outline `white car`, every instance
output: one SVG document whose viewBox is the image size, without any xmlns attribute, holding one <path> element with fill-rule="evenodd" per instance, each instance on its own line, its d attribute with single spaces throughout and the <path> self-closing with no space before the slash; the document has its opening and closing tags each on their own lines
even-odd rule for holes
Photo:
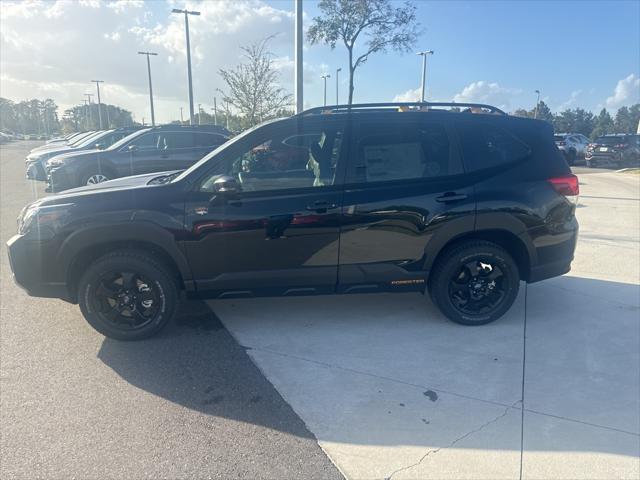
<svg viewBox="0 0 640 480">
<path fill-rule="evenodd" d="M 584 158 L 586 153 L 587 147 L 590 142 L 588 138 L 581 134 L 559 133 L 554 135 L 555 142 L 559 149 L 563 154 L 569 165 L 573 165 L 578 158 Z"/>
</svg>

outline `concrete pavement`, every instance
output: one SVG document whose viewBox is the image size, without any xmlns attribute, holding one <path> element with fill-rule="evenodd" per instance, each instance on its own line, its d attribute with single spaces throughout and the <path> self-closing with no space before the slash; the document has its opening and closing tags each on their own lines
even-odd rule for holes
<svg viewBox="0 0 640 480">
<path fill-rule="evenodd" d="M 580 174 L 582 196 L 578 213 L 582 232 L 571 274 L 523 288 L 513 309 L 497 323 L 477 328 L 460 327 L 445 320 L 426 298 L 414 294 L 222 301 L 209 302 L 211 307 L 268 378 L 316 436 L 323 448 L 348 478 L 532 478 L 637 479 L 640 475 L 640 236 L 640 177 L 602 172 Z"/>
</svg>

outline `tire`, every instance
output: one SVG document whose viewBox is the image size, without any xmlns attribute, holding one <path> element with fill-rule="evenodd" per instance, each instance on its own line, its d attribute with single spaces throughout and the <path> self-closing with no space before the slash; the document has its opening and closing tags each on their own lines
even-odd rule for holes
<svg viewBox="0 0 640 480">
<path fill-rule="evenodd" d="M 520 279 L 518 267 L 509 253 L 498 245 L 485 241 L 470 241 L 450 248 L 436 263 L 429 283 L 431 298 L 445 316 L 454 322 L 465 325 L 483 325 L 496 320 L 508 311 L 517 297 Z M 470 311 L 475 304 L 490 303 L 495 300 L 495 305 L 486 306 L 475 312 Z M 478 266 L 478 272 L 472 272 L 473 268 L 467 268 L 469 264 Z M 477 289 L 479 284 L 483 287 Z M 475 273 L 479 276 L 473 277 Z"/>
<path fill-rule="evenodd" d="M 139 340 L 151 337 L 159 332 L 175 315 L 179 299 L 177 283 L 168 268 L 152 256 L 136 251 L 123 250 L 110 253 L 94 261 L 87 269 L 78 283 L 78 301 L 82 314 L 91 326 L 106 337 L 126 341 Z"/>
<path fill-rule="evenodd" d="M 573 166 L 575 164 L 576 158 L 576 151 L 574 150 L 569 150 L 566 156 L 566 160 L 569 166 Z"/>
</svg>

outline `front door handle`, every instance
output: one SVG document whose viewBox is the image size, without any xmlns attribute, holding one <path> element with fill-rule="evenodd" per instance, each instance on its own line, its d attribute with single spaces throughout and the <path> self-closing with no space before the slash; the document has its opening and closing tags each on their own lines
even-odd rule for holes
<svg viewBox="0 0 640 480">
<path fill-rule="evenodd" d="M 325 213 L 329 210 L 336 209 L 338 205 L 325 201 L 317 201 L 312 204 L 306 207 L 306 210 L 311 211 L 318 213 Z"/>
<path fill-rule="evenodd" d="M 461 194 L 454 192 L 448 192 L 442 195 L 443 196 L 436 197 L 436 201 L 443 203 L 446 203 L 459 201 L 467 199 L 467 195 L 465 194 Z"/>
</svg>

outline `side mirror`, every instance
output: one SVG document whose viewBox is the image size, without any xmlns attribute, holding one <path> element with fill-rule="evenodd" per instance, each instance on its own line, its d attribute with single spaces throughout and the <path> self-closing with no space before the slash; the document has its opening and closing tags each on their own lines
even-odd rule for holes
<svg viewBox="0 0 640 480">
<path fill-rule="evenodd" d="M 222 176 L 215 180 L 213 186 L 216 193 L 228 195 L 231 194 L 231 195 L 239 193 L 241 191 L 241 187 L 235 178 L 228 176 Z"/>
<path fill-rule="evenodd" d="M 101 150 L 105 148 L 104 144 L 100 143 L 96 143 L 95 146 L 96 149 Z"/>
<path fill-rule="evenodd" d="M 127 148 L 128 151 L 132 153 L 136 152 L 138 149 L 139 148 L 135 145 L 129 145 Z"/>
</svg>

